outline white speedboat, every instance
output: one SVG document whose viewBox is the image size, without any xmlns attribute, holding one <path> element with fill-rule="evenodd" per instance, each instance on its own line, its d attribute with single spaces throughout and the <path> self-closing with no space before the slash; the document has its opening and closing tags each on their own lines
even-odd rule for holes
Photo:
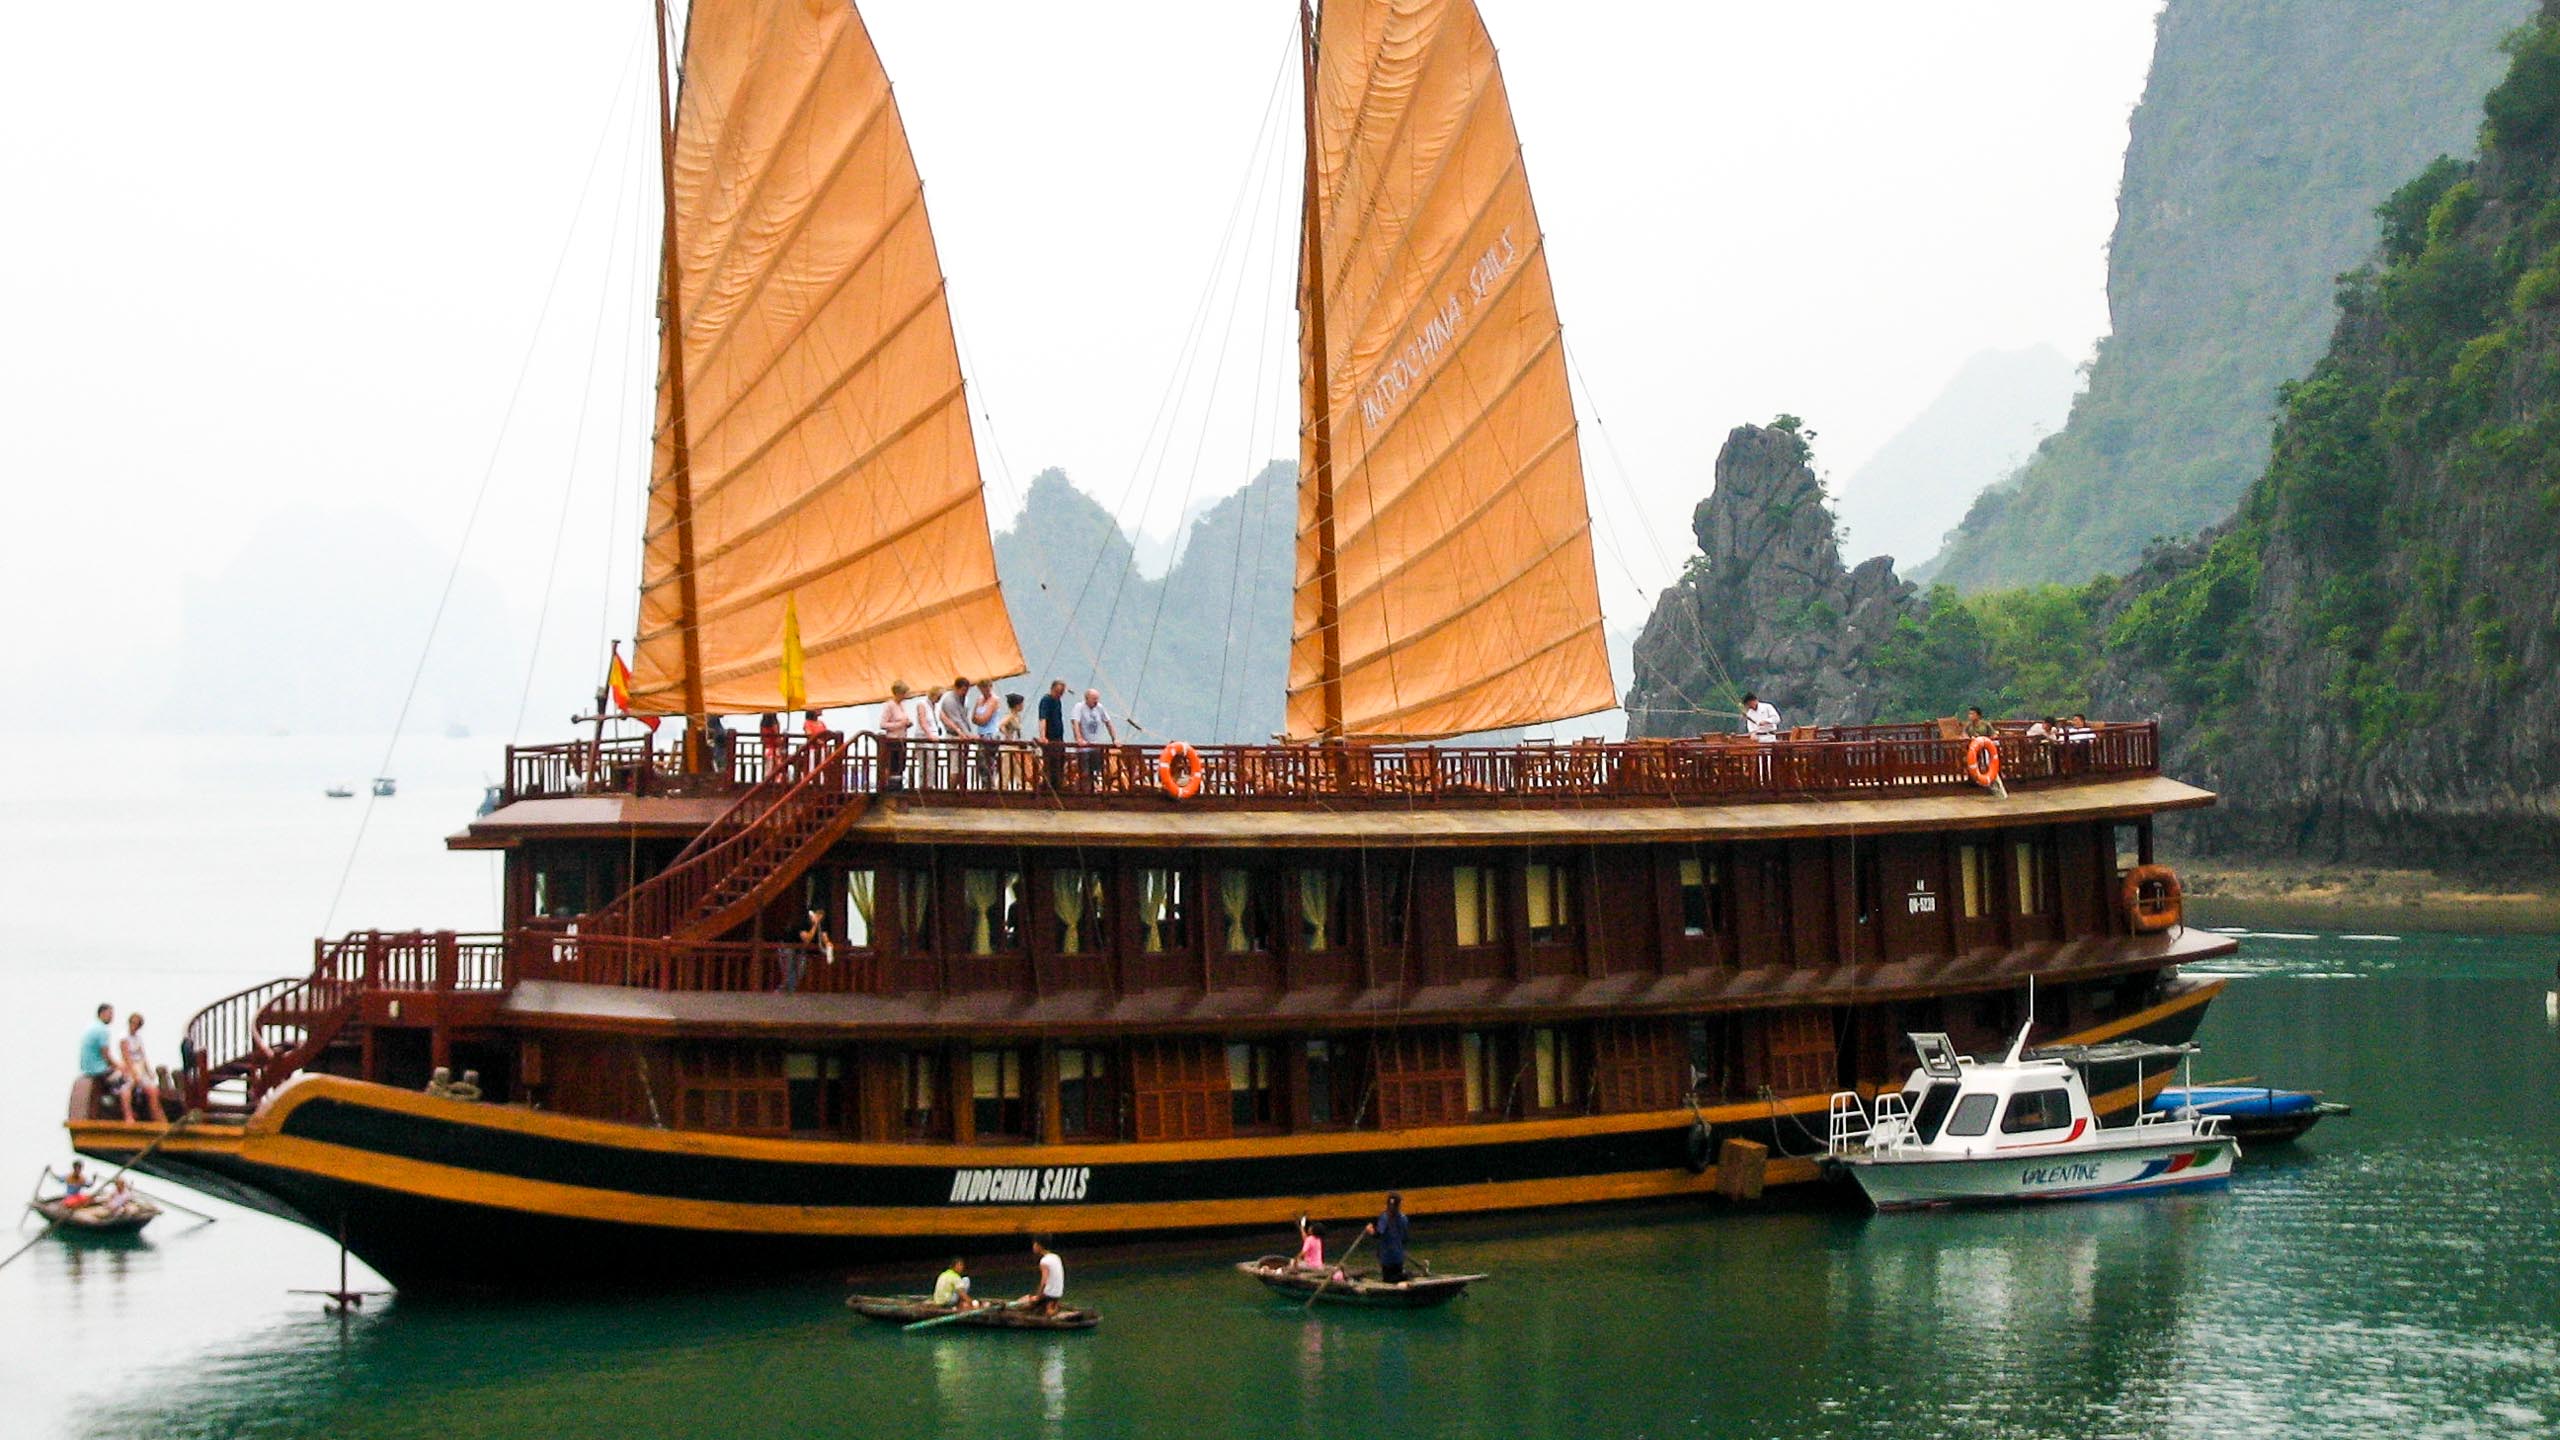
<svg viewBox="0 0 2560 1440">
<path fill-rule="evenodd" d="M 1945 1034 L 1912 1034 L 1921 1064 L 1900 1092 L 1877 1095 L 1871 1107 L 1852 1091 L 1832 1096 L 1827 1159 L 1853 1175 L 1877 1209 L 2113 1197 L 2226 1184 L 2240 1147 L 2218 1118 L 2192 1112 L 2138 1113 L 2127 1123 L 2103 1126 L 2091 1105 L 2084 1068 L 2130 1063 L 2138 1088 L 2146 1061 L 2192 1054 L 2193 1046 L 2111 1046 L 2029 1055 L 2023 1030 L 2005 1058 L 1988 1064 L 1960 1054 Z"/>
</svg>

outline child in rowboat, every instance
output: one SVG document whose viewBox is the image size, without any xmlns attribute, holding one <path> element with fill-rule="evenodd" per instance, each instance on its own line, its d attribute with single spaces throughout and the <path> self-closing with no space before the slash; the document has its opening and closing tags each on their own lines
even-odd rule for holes
<svg viewBox="0 0 2560 1440">
<path fill-rule="evenodd" d="M 929 1302 L 936 1307 L 963 1310 L 978 1308 L 981 1303 L 974 1300 L 970 1295 L 971 1281 L 967 1275 L 965 1257 L 955 1257 L 937 1279 Z"/>
<path fill-rule="evenodd" d="M 1297 1223 L 1302 1240 L 1294 1262 L 1297 1268 L 1310 1271 L 1324 1270 L 1324 1241 L 1322 1229 L 1302 1216 Z"/>
</svg>

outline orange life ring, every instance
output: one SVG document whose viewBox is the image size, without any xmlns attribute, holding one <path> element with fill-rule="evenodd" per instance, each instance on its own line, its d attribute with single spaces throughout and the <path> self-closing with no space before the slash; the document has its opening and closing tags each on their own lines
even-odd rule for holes
<svg viewBox="0 0 2560 1440">
<path fill-rule="evenodd" d="M 2138 866 L 2128 872 L 2123 883 L 2124 908 L 2132 929 L 2138 933 L 2155 933 L 2177 927 L 2182 921 L 2182 886 L 2174 871 L 2163 865 L 2148 864 Z"/>
<path fill-rule="evenodd" d="M 1970 776 L 1981 788 L 1990 789 L 1998 783 L 2001 771 L 2001 760 L 1998 742 L 1991 736 L 1976 736 L 1968 746 L 1965 763 Z"/>
<path fill-rule="evenodd" d="M 1200 793 L 1204 778 L 1204 768 L 1197 750 L 1187 742 L 1177 740 L 1168 743 L 1161 752 L 1159 760 L 1159 781 L 1166 794 L 1177 801 L 1192 798 Z M 1181 771 L 1177 775 L 1177 762 Z"/>
</svg>

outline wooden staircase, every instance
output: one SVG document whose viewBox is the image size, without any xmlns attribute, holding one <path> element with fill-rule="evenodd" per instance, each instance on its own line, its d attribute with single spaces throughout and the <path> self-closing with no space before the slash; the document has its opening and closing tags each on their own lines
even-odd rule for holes
<svg viewBox="0 0 2560 1440">
<path fill-rule="evenodd" d="M 797 767 L 769 776 L 743 794 L 664 869 L 582 919 L 582 929 L 593 934 L 697 942 L 717 939 L 752 919 L 821 858 L 867 809 L 869 798 L 846 789 L 844 760 L 849 738 L 838 737 L 825 747 L 810 751 Z"/>
<path fill-rule="evenodd" d="M 272 1088 L 320 1057 L 355 1017 L 367 978 L 360 964 L 354 976 L 339 973 L 348 941 L 325 949 L 310 975 L 269 981 L 212 1003 L 190 1020 L 181 1043 L 181 1079 L 189 1108 L 215 1114 L 251 1112 Z"/>
</svg>

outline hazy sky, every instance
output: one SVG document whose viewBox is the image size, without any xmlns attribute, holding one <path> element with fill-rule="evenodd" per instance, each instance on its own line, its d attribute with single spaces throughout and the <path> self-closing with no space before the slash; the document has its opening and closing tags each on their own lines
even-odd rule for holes
<svg viewBox="0 0 2560 1440">
<path fill-rule="evenodd" d="M 218 573 L 281 513 L 372 512 L 450 552 L 492 476 L 466 555 L 528 620 L 557 578 L 546 688 L 583 691 L 599 631 L 628 629 L 656 218 L 644 0 L 449 1 L 432 7 L 325 4 L 22 6 L 0 102 L 0 301 L 9 521 L 0 585 L 20 616 L 17 705 L 72 703 L 50 685 L 172 644 L 184 578 Z M 1690 548 L 1685 525 L 1727 428 L 1792 410 L 1814 427 L 1824 468 L 1847 475 L 1979 349 L 2046 342 L 2077 358 L 2106 327 L 2103 269 L 2129 110 L 2140 94 L 2159 0 L 1638 4 L 1481 0 L 1511 87 L 1584 406 L 1585 447 L 1612 623 L 1631 624 Z M 999 525 L 1034 471 L 1057 464 L 1129 522 L 1155 525 L 1294 448 L 1293 325 L 1285 291 L 1295 179 L 1294 5 L 1263 0 L 1087 5 L 877 0 L 865 6 L 917 150 L 963 340 Z M 413 652 L 436 595 L 382 616 L 381 644 Z"/>
</svg>

